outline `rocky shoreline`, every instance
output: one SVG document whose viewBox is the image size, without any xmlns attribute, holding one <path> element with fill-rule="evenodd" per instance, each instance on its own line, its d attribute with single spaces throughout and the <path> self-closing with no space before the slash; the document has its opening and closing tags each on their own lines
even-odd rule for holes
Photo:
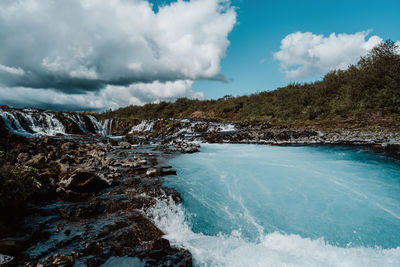
<svg viewBox="0 0 400 267">
<path fill-rule="evenodd" d="M 110 257 L 123 256 L 137 257 L 144 266 L 191 266 L 192 262 L 190 251 L 171 247 L 168 240 L 162 238 L 163 234 L 146 215 L 146 210 L 160 200 L 169 198 L 178 203 L 182 199 L 177 191 L 162 186 L 162 176 L 176 174 L 175 170 L 163 163 L 167 155 L 166 146 L 161 152 L 153 147 L 133 147 L 126 142 L 91 136 L 78 136 L 71 138 L 26 138 L 14 136 L 8 140 L 9 154 L 15 156 L 15 163 L 36 168 L 39 172 L 40 188 L 28 200 L 29 204 L 19 214 L 3 214 L 1 229 L 0 248 L 1 253 L 12 257 L 2 257 L 5 262 L 8 258 L 9 266 L 72 266 L 78 263 L 83 263 L 88 266 L 99 266 L 107 261 Z"/>
<path fill-rule="evenodd" d="M 165 164 L 166 160 L 178 153 L 193 153 L 198 151 L 200 142 L 217 143 L 234 143 L 284 145 L 351 145 L 364 146 L 400 159 L 400 133 L 379 133 L 352 131 L 324 131 L 258 124 L 221 123 L 201 120 L 169 119 L 137 121 L 133 127 L 128 123 L 119 123 L 118 134 L 124 135 L 117 138 L 90 133 L 75 135 L 68 134 L 49 137 L 39 136 L 28 138 L 10 133 L 0 119 L 0 150 L 5 151 L 9 157 L 12 164 L 16 164 L 37 170 L 38 187 L 28 200 L 29 204 L 19 210 L 2 212 L 0 223 L 0 255 L 0 262 L 13 266 L 70 266 L 82 264 L 89 266 L 100 266 L 113 257 L 133 256 L 143 266 L 192 266 L 192 257 L 190 252 L 183 249 L 171 247 L 168 240 L 163 238 L 164 233 L 155 226 L 146 211 L 159 201 L 170 199 L 177 203 L 183 201 L 175 189 L 163 187 L 163 175 L 176 175 L 176 170 Z M 100 131 L 108 130 L 108 135 L 116 134 L 111 126 Z M 69 128 L 79 127 L 71 119 Z"/>
<path fill-rule="evenodd" d="M 387 153 L 390 157 L 400 158 L 400 132 L 368 132 L 353 130 L 323 130 L 311 128 L 302 128 L 286 126 L 274 126 L 269 124 L 257 123 L 222 123 L 200 120 L 174 119 L 147 120 L 145 125 L 139 129 L 144 131 L 133 131 L 129 129 L 122 130 L 118 127 L 118 132 L 126 135 L 127 140 L 134 140 L 139 143 L 142 140 L 156 140 L 162 143 L 175 143 L 181 140 L 186 140 L 199 142 L 218 143 L 253 144 L 282 145 L 334 145 L 357 146 L 365 146 L 377 152 L 382 152 Z"/>
</svg>

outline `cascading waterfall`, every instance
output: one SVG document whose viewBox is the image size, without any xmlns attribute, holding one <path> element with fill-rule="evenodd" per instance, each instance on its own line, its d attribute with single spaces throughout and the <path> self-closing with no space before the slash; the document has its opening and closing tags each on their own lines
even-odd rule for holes
<svg viewBox="0 0 400 267">
<path fill-rule="evenodd" d="M 87 133 L 90 132 L 86 129 L 85 125 L 85 123 L 82 119 L 81 116 L 77 114 L 63 113 L 64 116 L 70 119 L 77 124 L 80 129 L 83 133 Z"/>
<path fill-rule="evenodd" d="M 96 118 L 91 115 L 87 115 L 87 116 L 90 120 L 94 126 L 97 133 L 103 135 L 103 136 L 107 136 L 107 132 L 99 122 Z"/>
<path fill-rule="evenodd" d="M 96 118 L 90 115 L 84 115 L 76 113 L 58 113 L 57 117 L 56 114 L 33 109 L 21 109 L 23 110 L 8 108 L 0 108 L 0 116 L 4 123 L 5 128 L 12 133 L 29 137 L 40 136 L 54 136 L 58 134 L 68 134 L 66 127 L 61 121 L 68 120 L 74 123 L 78 126 L 82 133 L 88 133 L 91 126 L 85 122 L 84 116 L 87 116 L 93 127 L 98 134 L 106 135 L 106 132 L 102 126 L 97 120 Z"/>
<path fill-rule="evenodd" d="M 208 122 L 199 120 L 197 121 L 192 121 L 192 122 L 188 119 L 167 119 L 173 121 L 178 121 L 185 124 L 189 126 L 181 128 L 179 133 L 196 133 L 196 127 L 201 126 L 206 126 L 206 132 L 232 133 L 238 130 L 235 125 L 230 123 Z M 149 132 L 153 130 L 156 120 L 142 120 L 140 123 L 132 127 L 129 133 L 140 132 Z M 108 120 L 107 119 L 104 123 L 108 125 Z"/>
<path fill-rule="evenodd" d="M 147 132 L 152 131 L 155 123 L 154 121 L 147 120 L 143 120 L 140 124 L 133 126 L 130 132 L 129 132 L 130 134 L 134 132 Z"/>
<path fill-rule="evenodd" d="M 109 133 L 108 127 L 110 120 L 109 119 L 105 119 L 103 123 L 102 122 L 102 126 L 107 132 L 108 135 Z"/>
<path fill-rule="evenodd" d="M 105 130 L 107 135 L 112 135 L 112 132 L 114 119 L 105 119 L 102 124 L 103 129 Z M 115 126 L 118 126 L 118 121 L 117 119 L 117 125 Z"/>
<path fill-rule="evenodd" d="M 27 136 L 32 135 L 24 129 L 21 125 L 16 117 L 11 113 L 6 111 L 0 110 L 0 115 L 2 118 L 7 129 L 11 132 L 15 134 L 17 134 Z"/>
<path fill-rule="evenodd" d="M 35 110 L 30 109 L 5 111 L 1 108 L 0 113 L 6 126 L 8 130 L 16 134 L 27 136 L 42 135 L 48 135 L 65 134 L 65 128 L 61 122 L 56 118 L 55 118 L 54 114 L 43 112 L 39 112 Z"/>
</svg>

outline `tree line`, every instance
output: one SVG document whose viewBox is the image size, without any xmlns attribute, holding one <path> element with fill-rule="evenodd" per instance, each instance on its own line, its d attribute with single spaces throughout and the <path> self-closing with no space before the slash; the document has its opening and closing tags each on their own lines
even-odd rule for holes
<svg viewBox="0 0 400 267">
<path fill-rule="evenodd" d="M 400 60 L 399 47 L 392 40 L 388 40 L 375 47 L 365 56 L 360 59 L 357 64 L 351 65 L 345 70 L 335 70 L 328 73 L 319 81 L 303 84 L 295 83 L 275 90 L 237 97 L 228 96 L 215 100 L 203 100 L 180 98 L 173 102 L 163 102 L 155 104 L 146 104 L 142 106 L 130 106 L 114 110 L 110 110 L 99 115 L 100 118 L 137 118 L 141 119 L 160 118 L 187 118 L 194 117 L 205 118 L 223 121 L 252 122 L 265 122 L 288 123 L 307 121 L 316 121 L 331 118 L 345 118 L 349 115 L 362 112 L 379 111 L 388 114 L 400 114 Z"/>
</svg>

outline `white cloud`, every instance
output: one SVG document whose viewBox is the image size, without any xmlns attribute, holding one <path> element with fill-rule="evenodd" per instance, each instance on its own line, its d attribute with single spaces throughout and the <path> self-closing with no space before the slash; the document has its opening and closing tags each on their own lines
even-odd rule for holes
<svg viewBox="0 0 400 267">
<path fill-rule="evenodd" d="M 297 79 L 324 74 L 335 69 L 345 69 L 350 65 L 356 63 L 360 57 L 366 55 L 373 47 L 382 42 L 381 38 L 375 35 L 368 38 L 369 32 L 364 31 L 353 34 L 337 34 L 333 33 L 326 37 L 322 35 L 317 35 L 310 32 L 298 32 L 287 35 L 281 42 L 280 51 L 274 53 L 274 59 L 279 61 L 281 69 L 285 72 L 287 79 Z"/>
<path fill-rule="evenodd" d="M 157 13 L 152 10 L 152 6 L 148 1 L 142 0 L 1 0 L 0 8 L 0 81 L 3 85 L 2 91 L 5 95 L 0 94 L 0 103 L 6 103 L 6 97 L 16 99 L 12 94 L 19 95 L 23 99 L 38 103 L 40 97 L 56 103 L 79 103 L 88 107 L 107 107 L 111 103 L 113 107 L 174 98 L 181 96 L 199 96 L 191 91 L 193 81 L 199 79 L 223 79 L 220 70 L 220 63 L 229 45 L 228 35 L 236 22 L 236 12 L 228 0 L 196 0 L 186 1 L 180 0 L 160 7 Z"/>
<path fill-rule="evenodd" d="M 149 83 L 137 83 L 127 87 L 123 86 L 115 86 L 109 85 L 98 92 L 89 92 L 86 94 L 66 94 L 59 91 L 47 89 L 36 89 L 21 87 L 8 88 L 0 85 L 0 95 L 3 101 L 10 103 L 15 106 L 22 107 L 29 106 L 56 109 L 78 109 L 82 108 L 96 110 L 114 109 L 122 106 L 135 105 L 142 105 L 146 103 L 152 102 L 169 101 L 174 100 L 179 97 L 186 97 L 199 99 L 203 98 L 203 93 L 199 92 L 194 92 L 192 89 L 193 81 L 189 80 L 179 80 L 175 81 L 163 82 L 156 81 Z"/>
<path fill-rule="evenodd" d="M 226 0 L 203 0 L 179 1 L 160 7 L 158 13 L 154 13 L 149 2 L 141 0 L 21 0 L 17 1 L 1 1 L 0 6 L 0 64 L 22 68 L 31 77 L 18 79 L 9 79 L 3 76 L 1 81 L 11 86 L 19 86 L 68 90 L 68 83 L 75 89 L 79 86 L 96 90 L 108 84 L 125 85 L 137 82 L 169 81 L 187 79 L 213 79 L 220 76 L 220 62 L 223 57 L 229 44 L 228 35 L 236 21 L 236 13 Z"/>
<path fill-rule="evenodd" d="M 0 72 L 4 72 L 8 74 L 18 75 L 20 76 L 25 74 L 25 71 L 24 70 L 20 68 L 16 68 L 10 67 L 0 64 Z"/>
</svg>

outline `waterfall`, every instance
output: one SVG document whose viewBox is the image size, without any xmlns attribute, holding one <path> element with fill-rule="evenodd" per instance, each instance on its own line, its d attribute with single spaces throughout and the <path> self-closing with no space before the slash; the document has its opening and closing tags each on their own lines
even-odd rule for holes
<svg viewBox="0 0 400 267">
<path fill-rule="evenodd" d="M 107 132 L 108 135 L 110 133 L 108 129 L 109 121 L 109 119 L 105 119 L 103 123 L 102 122 L 102 126 Z"/>
<path fill-rule="evenodd" d="M 85 122 L 84 121 L 79 114 L 69 113 L 63 113 L 64 116 L 70 119 L 77 124 L 80 129 L 83 133 L 87 133 L 89 132 L 86 128 Z"/>
<path fill-rule="evenodd" d="M 31 134 L 24 129 L 16 118 L 12 113 L 0 109 L 0 115 L 2 118 L 7 129 L 12 133 L 26 136 L 30 136 L 33 134 Z"/>
<path fill-rule="evenodd" d="M 147 132 L 152 131 L 155 123 L 154 121 L 147 120 L 143 120 L 140 124 L 133 126 L 130 132 L 129 132 L 130 134 L 134 132 Z"/>
<path fill-rule="evenodd" d="M 7 110 L 0 109 L 0 114 L 4 122 L 7 129 L 13 133 L 26 136 L 37 136 L 44 135 L 53 136 L 59 134 L 65 134 L 65 128 L 61 122 L 51 113 L 41 112 L 32 109 L 16 110 L 12 109 L 5 111 Z"/>
<path fill-rule="evenodd" d="M 70 113 L 64 112 L 62 113 L 46 112 L 34 109 L 16 109 L 5 107 L 0 108 L 0 116 L 4 123 L 5 128 L 12 133 L 29 137 L 40 136 L 54 136 L 60 134 L 64 135 L 69 134 L 66 129 L 68 128 L 62 122 L 67 123 L 70 121 L 78 126 L 82 133 L 89 133 L 89 129 L 93 128 L 96 133 L 106 136 L 106 131 L 96 118 L 90 115 L 86 115 L 77 113 Z M 93 125 L 88 125 L 89 123 Z"/>
<path fill-rule="evenodd" d="M 95 128 L 96 132 L 97 133 L 102 135 L 103 136 L 107 136 L 107 132 L 99 122 L 96 118 L 91 115 L 87 115 L 87 116 L 90 120 Z"/>
<path fill-rule="evenodd" d="M 105 119 L 103 123 L 102 124 L 103 129 L 106 131 L 107 135 L 112 135 L 113 120 L 115 119 Z M 118 121 L 117 122 L 118 124 Z"/>
</svg>

